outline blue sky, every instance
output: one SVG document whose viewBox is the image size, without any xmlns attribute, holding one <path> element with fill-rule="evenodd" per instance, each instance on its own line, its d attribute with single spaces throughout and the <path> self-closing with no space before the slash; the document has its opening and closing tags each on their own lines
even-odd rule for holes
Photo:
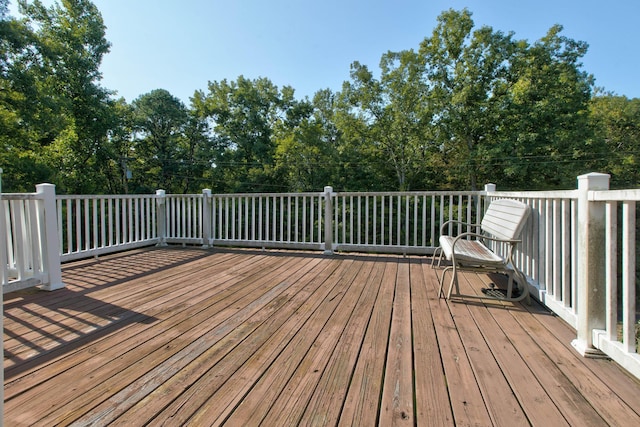
<svg viewBox="0 0 640 427">
<path fill-rule="evenodd" d="M 296 89 L 296 97 L 312 96 L 317 90 L 327 88 L 339 92 L 343 81 L 348 80 L 350 63 L 357 60 L 377 73 L 380 56 L 385 52 L 417 48 L 422 40 L 431 34 L 439 14 L 444 10 L 468 8 L 472 12 L 476 28 L 487 25 L 504 32 L 513 31 L 517 39 L 539 40 L 553 24 L 563 24 L 565 36 L 587 42 L 590 47 L 583 61 L 585 70 L 595 76 L 597 86 L 631 98 L 640 96 L 640 0 L 386 0 L 326 0 L 306 1 L 282 0 L 94 0 L 107 26 L 107 39 L 112 43 L 111 52 L 102 60 L 103 86 L 116 91 L 128 101 L 157 88 L 164 88 L 187 103 L 196 89 L 206 90 L 208 81 L 234 80 L 240 75 L 250 78 L 267 77 L 280 87 L 289 85 Z"/>
</svg>

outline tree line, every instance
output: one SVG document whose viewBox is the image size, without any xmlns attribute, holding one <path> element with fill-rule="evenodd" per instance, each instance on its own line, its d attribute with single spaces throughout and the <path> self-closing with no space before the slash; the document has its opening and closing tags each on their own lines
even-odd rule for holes
<svg viewBox="0 0 640 427">
<path fill-rule="evenodd" d="M 614 188 L 639 185 L 640 101 L 600 90 L 580 62 L 589 46 L 565 36 L 560 25 L 553 26 L 540 40 L 530 42 L 486 26 L 476 28 L 469 9 L 442 11 L 431 34 L 413 49 L 382 53 L 378 71 L 355 61 L 340 91 L 318 90 L 312 98 L 297 99 L 291 86 L 278 87 L 266 78 L 211 81 L 206 90 L 195 90 L 188 106 L 164 89 L 152 90 L 129 103 L 101 85 L 100 63 L 110 48 L 100 12 L 90 0 L 61 0 L 48 7 L 37 1 L 18 0 L 20 18 L 8 15 L 8 0 L 0 0 L 0 137 L 4 192 L 32 191 L 35 183 L 52 182 L 62 194 L 148 193 L 160 188 L 172 193 L 192 193 L 208 187 L 215 192 L 281 192 L 320 191 L 326 184 L 345 191 L 476 189 L 491 181 L 501 189 L 542 189 L 575 188 L 575 176 L 590 171 L 610 172 Z"/>
</svg>

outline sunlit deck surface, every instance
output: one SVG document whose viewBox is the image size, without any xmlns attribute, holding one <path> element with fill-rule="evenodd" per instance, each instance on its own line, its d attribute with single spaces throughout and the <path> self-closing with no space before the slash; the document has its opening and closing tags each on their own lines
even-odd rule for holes
<svg viewBox="0 0 640 427">
<path fill-rule="evenodd" d="M 344 254 L 329 256 L 313 253 L 220 249 L 156 248 L 118 254 L 64 265 L 63 277 L 68 288 L 50 293 L 35 291 L 5 295 L 5 425 L 215 425 L 246 426 L 343 425 L 384 426 L 399 425 L 438 426 L 443 425 L 640 426 L 640 383 L 611 361 L 580 358 L 570 344 L 576 333 L 561 320 L 537 305 L 448 301 L 437 299 L 437 280 L 428 258 Z M 492 279 L 486 275 L 466 274 L 462 284 L 469 292 L 487 285 Z"/>
</svg>

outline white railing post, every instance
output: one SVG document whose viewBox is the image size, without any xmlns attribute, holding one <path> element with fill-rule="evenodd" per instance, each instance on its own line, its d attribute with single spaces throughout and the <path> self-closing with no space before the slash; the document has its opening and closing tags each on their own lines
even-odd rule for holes
<svg viewBox="0 0 640 427">
<path fill-rule="evenodd" d="M 0 235 L 0 265 L 0 285 L 3 285 L 8 282 L 9 278 L 8 270 L 7 237 L 8 230 L 6 230 L 6 225 L 4 205 L 2 202 L 2 168 L 0 168 L 0 227 L 3 231 Z M 2 298 L 3 290 L 0 289 L 0 302 L 2 302 Z M 2 316 L 0 316 L 0 325 L 2 320 Z"/>
<path fill-rule="evenodd" d="M 165 190 L 156 190 L 157 221 L 157 230 L 158 242 L 155 246 L 167 246 L 166 239 L 166 220 L 167 222 L 166 213 L 166 194 Z"/>
<path fill-rule="evenodd" d="M 55 185 L 51 184 L 40 184 L 36 186 L 36 192 L 42 200 L 44 217 L 42 220 L 44 239 L 42 250 L 44 251 L 42 259 L 45 264 L 48 278 L 48 283 L 43 286 L 43 288 L 50 291 L 66 287 L 62 281 L 60 255 L 60 247 L 57 226 L 57 211 L 56 202 Z"/>
<path fill-rule="evenodd" d="M 4 275 L 4 271 L 6 271 L 6 251 L 4 247 L 6 244 L 6 239 L 3 232 L 0 236 L 0 261 L 3 265 L 0 274 L 0 286 L 2 286 L 7 279 Z M 0 389 L 0 417 L 3 417 L 4 411 L 4 368 L 0 372 L 0 381 L 2 385 Z M 0 288 L 0 331 L 4 335 L 4 326 L 3 322 L 4 316 L 3 307 L 4 303 L 3 298 L 4 290 Z M 2 175 L 3 171 L 0 167 L 0 209 L 4 209 L 2 202 Z M 2 360 L 4 360 L 4 339 L 0 344 L 0 356 L 2 356 Z M 4 220 L 0 225 L 0 227 L 5 227 Z M 0 425 L 3 425 L 2 418 L 0 418 Z M 3 218 L 0 214 L 0 220 Z"/>
<path fill-rule="evenodd" d="M 485 210 L 488 205 L 488 198 L 489 194 L 494 193 L 495 193 L 497 188 L 496 184 L 491 183 L 487 183 L 484 187 L 484 201 L 482 196 L 478 197 L 477 210 L 477 211 L 479 215 L 482 213 L 483 205 Z M 476 231 L 480 233 L 480 230 Z M 484 204 L 480 202 L 485 202 Z"/>
<path fill-rule="evenodd" d="M 571 343 L 581 355 L 586 356 L 597 357 L 603 354 L 593 347 L 593 330 L 606 328 L 606 298 L 605 273 L 606 269 L 605 250 L 605 235 L 606 231 L 605 216 L 605 203 L 589 201 L 589 191 L 609 190 L 609 174 L 589 173 L 578 177 L 578 249 L 577 324 L 577 338 Z"/>
<path fill-rule="evenodd" d="M 212 194 L 210 189 L 203 189 L 202 216 L 202 228 L 203 248 L 209 248 L 211 239 L 211 194 Z"/>
<path fill-rule="evenodd" d="M 325 186 L 324 189 L 324 199 L 325 203 L 324 222 L 325 227 L 324 232 L 324 248 L 325 246 L 324 254 L 329 255 L 333 254 L 333 197 L 334 195 L 332 186 Z"/>
</svg>

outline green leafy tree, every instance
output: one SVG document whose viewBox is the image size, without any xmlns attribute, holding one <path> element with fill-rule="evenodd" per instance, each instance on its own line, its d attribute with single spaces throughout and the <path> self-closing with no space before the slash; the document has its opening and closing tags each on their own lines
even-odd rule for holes
<svg viewBox="0 0 640 427">
<path fill-rule="evenodd" d="M 153 191 L 157 189 L 164 189 L 169 192 L 181 192 L 185 188 L 181 186 L 184 171 L 187 166 L 184 160 L 188 158 L 188 151 L 184 143 L 184 134 L 188 121 L 188 112 L 183 103 L 164 89 L 157 89 L 139 97 L 132 103 L 133 115 L 134 144 L 133 148 L 134 158 L 129 158 L 127 167 L 132 170 L 133 182 L 136 186 L 138 191 Z"/>
<path fill-rule="evenodd" d="M 438 23 L 431 36 L 425 39 L 420 46 L 420 54 L 425 64 L 425 75 L 430 85 L 429 104 L 435 111 L 432 123 L 436 142 L 439 146 L 442 157 L 443 173 L 449 185 L 455 188 L 469 187 L 475 191 L 487 177 L 494 179 L 493 172 L 486 167 L 492 163 L 494 147 L 501 142 L 500 128 L 503 124 L 506 96 L 510 83 L 510 66 L 517 45 L 510 36 L 486 27 L 473 31 L 474 24 L 469 10 L 459 11 L 449 10 L 438 16 Z"/>
<path fill-rule="evenodd" d="M 594 131 L 594 146 L 602 145 L 601 158 L 607 164 L 601 170 L 611 174 L 612 187 L 622 188 L 637 187 L 640 183 L 640 98 L 630 99 L 624 96 L 619 96 L 611 94 L 601 94 L 592 98 L 590 105 L 590 121 Z"/>
<path fill-rule="evenodd" d="M 135 185 L 130 189 L 130 183 L 133 176 L 132 173 L 133 162 L 135 162 L 135 141 L 133 140 L 134 124 L 133 108 L 123 97 L 112 103 L 114 121 L 111 125 L 107 137 L 107 142 L 101 145 L 101 149 L 96 155 L 97 157 L 96 162 L 100 167 L 100 173 L 103 175 L 106 185 L 105 191 L 109 194 L 127 194 L 136 190 Z"/>
<path fill-rule="evenodd" d="M 4 170 L 4 190 L 12 192 L 33 191 L 33 185 L 39 182 L 47 181 L 52 171 L 42 163 L 37 145 L 31 143 L 37 134 L 34 130 L 38 123 L 51 123 L 45 109 L 39 108 L 35 92 L 33 68 L 38 67 L 34 52 L 34 34 L 26 24 L 8 15 L 7 0 L 1 0 L 0 5 L 0 148 L 0 164 Z"/>
<path fill-rule="evenodd" d="M 416 51 L 408 50 L 399 52 L 388 52 L 383 55 L 380 63 L 381 73 L 380 79 L 376 79 L 366 66 L 356 62 L 351 65 L 351 81 L 344 84 L 338 121 L 343 139 L 341 144 L 346 158 L 360 159 L 358 170 L 367 174 L 351 181 L 377 182 L 378 190 L 406 190 L 425 187 L 432 184 L 429 165 L 438 146 L 433 144 L 431 123 L 434 112 L 431 108 L 428 97 L 429 87 L 424 79 L 424 62 Z"/>
<path fill-rule="evenodd" d="M 478 189 L 484 182 L 496 182 L 501 188 L 562 187 L 574 182 L 576 172 L 590 164 L 589 160 L 594 149 L 588 145 L 589 135 L 587 108 L 592 82 L 591 76 L 581 70 L 580 58 L 586 53 L 587 45 L 560 35 L 561 27 L 553 26 L 544 38 L 532 45 L 486 26 L 475 30 L 470 11 L 449 10 L 442 13 L 432 34 L 420 44 L 419 57 L 423 64 L 422 81 L 428 86 L 425 92 L 428 115 L 422 120 L 432 128 L 426 135 L 428 147 L 439 147 L 441 159 L 436 161 L 435 149 L 430 151 L 431 165 L 439 165 L 447 187 Z"/>
<path fill-rule="evenodd" d="M 504 187 L 529 188 L 572 188 L 577 175 L 597 169 L 601 165 L 598 161 L 603 148 L 593 143 L 588 111 L 593 83 L 593 78 L 581 69 L 580 60 L 587 51 L 587 44 L 561 36 L 562 27 L 556 25 L 540 40 L 531 45 L 522 42 L 512 63 L 512 76 L 506 112 L 502 117 L 503 146 L 497 153 L 503 156 L 505 161 L 500 166 Z"/>
<path fill-rule="evenodd" d="M 210 129 L 209 123 L 205 120 L 201 119 L 192 108 L 188 112 L 188 117 L 183 136 L 183 140 L 182 144 L 185 151 L 185 156 L 181 175 L 182 183 L 182 192 L 189 193 L 199 192 L 204 188 L 208 186 L 212 180 L 213 176 L 212 160 L 215 156 L 214 148 L 211 142 Z"/>
<path fill-rule="evenodd" d="M 211 123 L 212 141 L 216 154 L 212 161 L 214 167 L 212 188 L 218 191 L 244 192 L 277 191 L 287 190 L 286 186 L 275 178 L 274 168 L 276 143 L 273 135 L 276 124 L 286 118 L 286 113 L 294 90 L 285 88 L 282 92 L 267 78 L 252 80 L 239 76 L 236 82 L 223 81 L 209 83 L 207 95 L 203 91 L 196 92 L 193 98 L 193 107 L 198 117 Z"/>
<path fill-rule="evenodd" d="M 99 192 L 104 190 L 105 182 L 97 160 L 112 124 L 117 121 L 114 117 L 110 93 L 99 85 L 100 75 L 99 68 L 103 55 L 109 51 L 109 44 L 104 37 L 105 29 L 101 16 L 94 4 L 87 0 L 65 0 L 46 8 L 40 1 L 29 2 L 21 0 L 17 2 L 24 19 L 11 21 L 3 27 L 13 36 L 3 46 L 3 86 L 10 87 L 9 97 L 3 99 L 5 126 L 12 129 L 20 128 L 21 135 L 9 133 L 12 147 L 20 147 L 19 158 L 26 161 L 13 164 L 11 174 L 24 180 L 23 184 L 36 184 L 31 179 L 42 178 L 44 172 L 49 175 L 47 180 L 56 183 L 60 192 Z M 37 178 L 23 169 L 32 167 L 41 172 Z M 27 142 L 17 142 L 18 136 Z"/>
<path fill-rule="evenodd" d="M 307 100 L 293 102 L 287 111 L 286 119 L 278 123 L 274 131 L 274 137 L 276 142 L 275 161 L 275 172 L 287 185 L 289 191 L 319 191 L 333 181 L 337 157 L 335 142 L 335 133 L 329 118 L 332 113 L 332 101 L 333 95 L 329 90 L 317 92 L 312 103 Z"/>
</svg>

